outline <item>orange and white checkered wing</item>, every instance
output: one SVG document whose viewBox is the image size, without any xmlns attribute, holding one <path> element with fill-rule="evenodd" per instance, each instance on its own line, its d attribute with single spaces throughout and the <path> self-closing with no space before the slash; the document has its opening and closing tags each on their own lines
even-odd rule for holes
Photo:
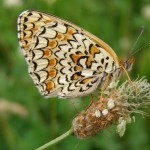
<svg viewBox="0 0 150 150">
<path fill-rule="evenodd" d="M 50 15 L 36 11 L 25 11 L 19 16 L 18 21 L 18 37 L 26 59 L 28 64 L 29 72 L 35 84 L 38 88 L 41 94 L 47 97 L 55 97 L 55 96 L 67 98 L 71 98 L 83 96 L 90 94 L 93 91 L 100 85 L 101 86 L 105 81 L 108 74 L 113 75 L 119 69 L 118 73 L 115 77 L 114 80 L 119 76 L 120 72 L 120 68 L 118 60 L 116 55 L 110 47 L 105 43 L 101 40 L 84 30 L 75 25 L 51 15 Z"/>
</svg>

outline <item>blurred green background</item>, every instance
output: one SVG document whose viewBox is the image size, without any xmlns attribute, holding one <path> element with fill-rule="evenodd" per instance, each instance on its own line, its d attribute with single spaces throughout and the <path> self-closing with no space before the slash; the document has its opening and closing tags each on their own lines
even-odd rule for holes
<svg viewBox="0 0 150 150">
<path fill-rule="evenodd" d="M 148 0 L 96 0 L 0 0 L 0 150 L 32 150 L 55 138 L 69 129 L 73 118 L 78 112 L 89 104 L 89 97 L 85 97 L 80 99 L 70 100 L 64 100 L 55 98 L 49 99 L 44 99 L 39 93 L 28 74 L 27 70 L 27 66 L 21 50 L 18 43 L 17 34 L 17 27 L 16 23 L 18 15 L 23 11 L 29 9 L 40 10 L 65 19 L 78 25 L 99 37 L 111 46 L 115 51 L 120 59 L 125 60 L 140 32 L 141 26 L 145 26 L 145 31 L 135 48 L 134 51 L 144 45 L 150 42 L 150 1 Z M 105 132 L 100 133 L 94 137 L 84 140 L 80 140 L 75 137 L 71 136 L 59 144 L 52 148 L 52 150 L 116 150 L 150 150 L 150 118 L 148 117 L 143 118 L 139 115 L 136 115 L 136 123 L 128 125 L 125 135 L 121 138 L 115 133 L 114 129 L 110 129 Z M 150 82 L 150 46 L 147 46 L 135 55 L 136 60 L 133 69 L 130 74 L 132 79 L 136 79 L 138 75 L 141 77 L 145 75 Z M 150 114 L 150 106 L 144 110 Z"/>
</svg>

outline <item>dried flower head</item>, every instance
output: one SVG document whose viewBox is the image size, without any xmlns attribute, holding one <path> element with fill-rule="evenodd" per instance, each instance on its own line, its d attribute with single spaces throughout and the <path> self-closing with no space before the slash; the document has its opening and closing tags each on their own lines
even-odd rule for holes
<svg viewBox="0 0 150 150">
<path fill-rule="evenodd" d="M 131 83 L 128 81 L 126 81 L 118 87 L 117 84 L 113 84 L 109 87 L 107 88 L 104 95 L 99 97 L 97 101 L 93 101 L 88 108 L 75 117 L 72 123 L 73 128 L 74 132 L 75 135 L 80 138 L 84 138 L 95 135 L 95 134 L 104 129 L 108 126 L 114 124 L 118 125 L 116 130 L 120 136 L 123 136 L 126 129 L 126 124 L 135 121 L 135 120 L 134 116 L 132 119 L 131 114 L 134 113 L 139 113 L 143 115 L 146 115 L 146 113 L 140 110 L 142 108 L 146 106 L 150 105 L 150 85 L 145 78 L 141 78 L 136 80 Z"/>
</svg>

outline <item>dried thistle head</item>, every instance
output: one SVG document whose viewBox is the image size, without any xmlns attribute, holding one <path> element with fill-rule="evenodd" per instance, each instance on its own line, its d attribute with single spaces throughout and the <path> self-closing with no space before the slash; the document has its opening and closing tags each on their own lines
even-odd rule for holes
<svg viewBox="0 0 150 150">
<path fill-rule="evenodd" d="M 120 136 L 123 136 L 126 128 L 126 124 L 129 123 L 133 122 L 135 119 L 131 117 L 132 112 L 133 113 L 139 113 L 143 115 L 147 114 L 140 110 L 142 108 L 146 106 L 150 105 L 150 85 L 145 78 L 135 80 L 132 84 L 128 81 L 126 81 L 118 87 L 117 84 L 111 84 L 106 90 L 104 95 L 99 97 L 97 101 L 92 101 L 92 102 L 88 108 L 75 117 L 72 123 L 73 128 L 74 132 L 75 135 L 80 138 L 84 138 L 95 135 L 97 133 L 103 130 L 108 126 L 114 124 L 118 125 L 116 130 Z M 135 87 L 136 89 L 137 92 L 135 92 Z"/>
</svg>

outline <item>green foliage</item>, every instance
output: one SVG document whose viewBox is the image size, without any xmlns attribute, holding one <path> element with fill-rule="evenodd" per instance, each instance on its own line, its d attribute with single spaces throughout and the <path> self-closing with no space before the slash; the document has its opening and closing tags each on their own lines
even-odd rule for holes
<svg viewBox="0 0 150 150">
<path fill-rule="evenodd" d="M 22 110 L 17 114 L 12 111 L 6 112 L 2 112 L 0 107 L 0 150 L 32 150 L 53 139 L 69 129 L 73 118 L 78 112 L 89 104 L 89 97 L 82 98 L 82 101 L 73 102 L 69 100 L 62 100 L 55 98 L 46 100 L 42 97 L 41 97 L 29 76 L 27 72 L 27 66 L 22 53 L 19 47 L 17 36 L 17 27 L 16 23 L 18 15 L 24 10 L 31 9 L 43 11 L 65 19 L 86 29 L 108 43 L 115 51 L 120 59 L 126 59 L 138 35 L 139 35 L 141 26 L 145 25 L 145 31 L 134 50 L 135 51 L 143 45 L 148 43 L 150 38 L 150 3 L 146 0 L 140 0 L 134 1 L 126 0 L 111 0 L 113 1 L 105 0 L 106 1 L 98 0 L 22 0 L 19 5 L 19 2 L 13 5 L 9 3 L 5 3 L 9 0 L 1 0 L 0 3 L 0 105 L 2 99 L 9 102 L 14 102 L 22 105 L 28 113 L 28 116 L 24 117 L 20 115 Z M 86 140 L 80 140 L 75 137 L 70 137 L 63 142 L 54 147 L 53 150 L 61 149 L 70 150 L 68 149 L 81 150 L 126 150 L 124 149 L 133 150 L 139 150 L 141 149 L 146 150 L 150 149 L 149 140 L 150 142 L 150 118 L 141 119 L 141 116 L 137 116 L 136 123 L 128 126 L 125 134 L 123 138 L 120 138 L 113 132 L 102 133 L 96 136 Z M 131 72 L 131 78 L 135 80 L 138 74 L 140 77 L 145 76 L 150 80 L 150 71 L 149 67 L 150 53 L 150 46 L 147 46 L 135 55 L 135 63 L 132 71 Z"/>
</svg>

